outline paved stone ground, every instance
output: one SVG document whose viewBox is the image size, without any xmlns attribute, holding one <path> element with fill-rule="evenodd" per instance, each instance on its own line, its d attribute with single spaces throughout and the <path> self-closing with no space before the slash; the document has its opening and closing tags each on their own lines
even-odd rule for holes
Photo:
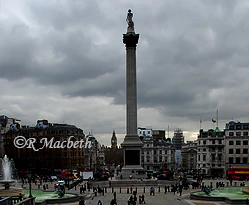
<svg viewBox="0 0 249 205">
<path fill-rule="evenodd" d="M 137 187 L 137 196 L 144 194 L 145 196 L 145 200 L 147 205 L 161 205 L 165 204 L 172 205 L 224 205 L 228 203 L 222 202 L 215 202 L 195 200 L 191 200 L 189 197 L 191 191 L 198 191 L 198 189 L 193 189 L 191 188 L 187 190 L 183 190 L 182 196 L 180 196 L 171 192 L 164 194 L 164 190 L 161 186 L 160 193 L 158 187 L 155 187 L 155 196 L 150 196 L 149 191 L 150 187 L 146 187 L 145 194 L 143 187 Z M 107 193 L 104 194 L 104 196 L 100 195 L 96 196 L 92 192 L 87 192 L 81 195 L 86 198 L 85 203 L 87 205 L 91 204 L 92 205 L 97 205 L 98 200 L 101 200 L 103 205 L 109 205 L 113 197 L 112 189 L 107 187 Z M 127 194 L 126 187 L 122 187 L 120 192 L 120 188 L 116 187 L 114 189 L 117 195 L 117 205 L 127 205 L 127 201 L 131 194 Z M 48 185 L 48 191 L 54 191 L 54 183 L 44 183 Z M 66 193 L 74 193 L 79 194 L 79 187 L 77 187 L 76 190 L 74 189 L 67 191 L 66 189 Z M 212 181 L 214 186 L 217 180 L 204 180 L 203 182 L 208 186 Z M 67 203 L 67 205 L 79 205 L 78 201 L 73 203 Z M 36 187 L 32 182 L 32 189 L 36 189 L 38 188 L 37 184 Z M 16 183 L 16 187 L 21 187 L 21 183 Z M 223 182 L 226 184 L 227 180 L 218 180 Z M 25 184 L 26 188 L 29 188 L 29 184 Z M 57 203 L 53 205 L 58 205 Z M 131 183 L 132 186 L 132 180 Z"/>
</svg>

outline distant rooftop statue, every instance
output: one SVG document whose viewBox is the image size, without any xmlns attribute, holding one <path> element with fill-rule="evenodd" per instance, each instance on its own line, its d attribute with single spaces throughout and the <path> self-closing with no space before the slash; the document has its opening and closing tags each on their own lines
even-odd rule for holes
<svg viewBox="0 0 249 205">
<path fill-rule="evenodd" d="M 126 22 L 127 20 L 128 26 L 129 27 L 134 27 L 134 23 L 132 19 L 133 15 L 133 12 L 132 14 L 131 9 L 129 9 L 128 12 Z"/>
</svg>

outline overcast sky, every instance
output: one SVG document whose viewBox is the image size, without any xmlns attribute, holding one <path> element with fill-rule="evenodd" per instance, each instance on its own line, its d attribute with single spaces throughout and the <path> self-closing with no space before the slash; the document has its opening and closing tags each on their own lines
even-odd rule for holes
<svg viewBox="0 0 249 205">
<path fill-rule="evenodd" d="M 143 0 L 137 1 L 129 0 L 0 0 L 0 108 L 0 115 L 5 115 L 22 120 L 22 125 L 35 125 L 38 119 L 46 119 L 50 122 L 73 124 L 83 129 L 86 134 L 92 131 L 95 137 L 103 144 L 110 145 L 113 128 L 116 132 L 118 143 L 122 143 L 126 132 L 125 80 L 126 76 L 125 51 L 122 38 L 127 29 L 126 17 L 128 8 L 132 9 L 135 26 L 135 32 L 140 34 L 139 42 L 137 48 L 137 83 L 138 105 L 138 126 L 143 127 L 150 126 L 154 129 L 167 130 L 169 125 L 169 136 L 172 137 L 175 128 L 181 128 L 187 140 L 195 140 L 200 128 L 200 117 L 202 121 L 202 128 L 206 130 L 216 126 L 210 120 L 216 117 L 216 110 L 219 109 L 219 126 L 222 130 L 226 123 L 232 120 L 244 122 L 249 122 L 249 82 L 248 78 L 249 54 L 249 2 L 232 0 L 228 1 L 216 0 Z"/>
</svg>

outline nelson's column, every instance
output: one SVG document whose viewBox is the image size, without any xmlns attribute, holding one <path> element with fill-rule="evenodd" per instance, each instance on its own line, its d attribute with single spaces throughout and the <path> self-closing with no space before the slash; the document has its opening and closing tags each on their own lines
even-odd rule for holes
<svg viewBox="0 0 249 205">
<path fill-rule="evenodd" d="M 125 179 L 129 178 L 131 174 L 133 178 L 139 178 L 144 177 L 143 172 L 144 171 L 141 165 L 141 150 L 143 143 L 138 136 L 137 131 L 137 98 L 136 75 L 136 47 L 139 38 L 139 34 L 135 34 L 134 27 L 134 23 L 132 19 L 133 15 L 129 8 L 126 20 L 128 24 L 127 33 L 123 35 L 123 42 L 126 47 L 126 135 L 124 141 L 121 145 L 124 149 L 124 165 L 121 172 L 121 178 Z"/>
</svg>

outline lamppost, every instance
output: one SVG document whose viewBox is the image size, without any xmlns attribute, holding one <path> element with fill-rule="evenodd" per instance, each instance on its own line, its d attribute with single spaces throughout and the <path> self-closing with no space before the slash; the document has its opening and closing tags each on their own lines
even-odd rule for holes
<svg viewBox="0 0 249 205">
<path fill-rule="evenodd" d="M 201 178 L 200 174 L 201 170 L 201 166 L 198 170 L 198 182 Z"/>
<path fill-rule="evenodd" d="M 162 161 L 162 165 L 161 169 L 162 173 L 164 169 L 164 161 Z"/>
<path fill-rule="evenodd" d="M 33 197 L 31 191 L 31 177 L 32 175 L 31 170 L 30 168 L 28 173 L 29 183 L 29 198 L 32 198 Z"/>
<path fill-rule="evenodd" d="M 95 171 L 96 158 L 94 161 L 94 153 L 95 149 L 94 151 L 95 147 L 95 139 L 92 139 L 91 144 L 92 144 L 90 152 L 91 152 L 91 163 L 90 167 L 91 165 L 91 169 L 94 173 Z"/>
<path fill-rule="evenodd" d="M 95 149 L 95 170 L 94 171 L 96 172 L 98 168 L 98 143 L 96 139 L 95 139 L 94 143 Z"/>
<path fill-rule="evenodd" d="M 88 150 L 88 154 L 90 155 L 90 171 L 92 171 L 92 150 Z"/>
</svg>

